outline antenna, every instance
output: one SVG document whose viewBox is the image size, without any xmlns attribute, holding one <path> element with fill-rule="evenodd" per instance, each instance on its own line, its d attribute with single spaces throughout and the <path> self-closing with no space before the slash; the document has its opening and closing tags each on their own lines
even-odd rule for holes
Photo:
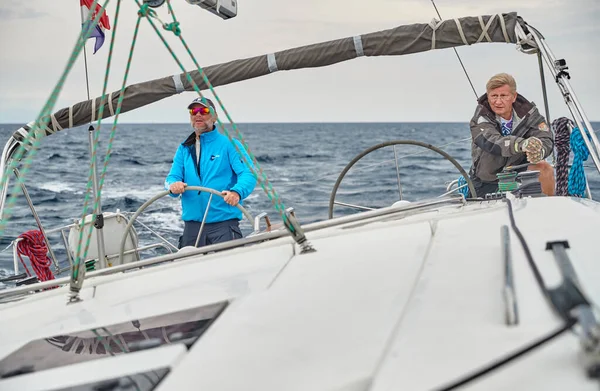
<svg viewBox="0 0 600 391">
<path fill-rule="evenodd" d="M 101 202 L 100 198 L 98 196 L 98 190 L 97 163 L 93 157 L 93 152 L 94 136 L 95 128 L 91 122 L 88 128 L 88 135 L 91 164 L 92 178 L 92 185 L 93 197 L 96 202 L 96 207 L 94 213 L 95 217 L 93 223 L 96 229 L 96 233 L 98 245 L 98 260 L 101 267 L 106 267 L 105 248 L 103 232 L 104 223 Z M 87 96 L 88 102 L 90 99 L 89 78 L 88 73 L 86 41 L 83 46 L 84 61 L 86 84 Z M 83 8 L 80 8 L 81 22 L 83 27 L 85 23 L 83 13 Z M 94 0 L 92 6 L 96 6 L 98 0 Z M 90 17 L 92 17 L 94 10 L 90 10 Z M 90 28 L 90 26 L 85 24 L 86 28 Z M 80 262 L 84 265 L 84 259 Z M 83 218 L 85 223 L 85 217 L 81 217 Z M 87 41 L 86 37 L 83 38 Z M 104 9 L 102 12 L 106 12 Z"/>
<path fill-rule="evenodd" d="M 477 100 L 479 97 L 468 74 L 464 65 L 456 49 L 457 48 L 452 47 L 456 55 L 465 74 L 473 91 Z M 435 10 L 437 14 L 441 21 L 442 18 L 435 4 L 434 0 L 431 0 L 432 3 Z"/>
<path fill-rule="evenodd" d="M 88 102 L 90 100 L 89 79 L 88 75 L 87 56 L 86 46 L 84 43 L 83 47 L 84 67 L 85 71 L 85 75 L 87 94 L 87 98 Z M 80 6 L 80 13 L 82 27 L 84 24 L 83 10 Z"/>
</svg>

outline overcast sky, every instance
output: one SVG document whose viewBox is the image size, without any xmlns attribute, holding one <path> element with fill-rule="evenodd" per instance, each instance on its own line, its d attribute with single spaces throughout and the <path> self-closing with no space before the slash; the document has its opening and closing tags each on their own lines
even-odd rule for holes
<svg viewBox="0 0 600 391">
<path fill-rule="evenodd" d="M 405 56 L 361 58 L 323 68 L 282 72 L 228 86 L 218 87 L 217 92 L 235 122 L 349 122 L 468 121 L 474 110 L 475 97 L 452 49 L 446 49 Z M 172 0 L 183 35 L 202 66 L 269 53 L 298 46 L 378 31 L 409 23 L 428 23 L 436 14 L 430 0 L 239 0 L 238 17 L 225 21 L 183 0 Z M 36 118 L 65 66 L 80 29 L 79 1 L 3 0 L 0 4 L 0 123 L 24 123 Z M 600 0 L 437 0 L 436 4 L 443 18 L 516 11 L 530 24 L 542 32 L 555 56 L 566 59 L 576 94 L 591 120 L 600 120 L 600 23 Z M 538 69 L 537 56 L 519 53 L 512 44 L 479 44 L 457 48 L 479 95 L 483 93 L 486 80 L 497 72 L 507 72 L 516 76 L 519 92 L 543 107 Z M 180 73 L 179 68 L 147 23 L 143 21 L 133 59 L 129 84 Z M 185 107 L 196 93 L 187 92 L 160 101 L 120 117 L 120 122 L 185 122 L 188 118 Z M 120 88 L 136 17 L 133 0 L 123 0 L 109 84 L 109 91 Z M 87 99 L 83 58 L 79 57 L 53 111 Z M 92 39 L 86 46 L 91 95 L 97 96 L 101 94 L 110 41 L 110 31 L 105 44 L 96 55 L 91 55 Z M 552 118 L 568 114 L 555 84 L 548 82 Z M 177 46 L 176 52 L 188 70 L 193 69 L 183 50 Z M 112 26 L 117 0 L 112 0 L 108 7 Z M 166 5 L 157 10 L 162 20 L 169 21 Z M 170 45 L 179 42 L 170 37 Z"/>
</svg>

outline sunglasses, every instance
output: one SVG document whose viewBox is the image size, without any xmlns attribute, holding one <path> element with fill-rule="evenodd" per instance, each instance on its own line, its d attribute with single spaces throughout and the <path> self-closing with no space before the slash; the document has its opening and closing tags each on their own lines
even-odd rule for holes
<svg viewBox="0 0 600 391">
<path fill-rule="evenodd" d="M 195 115 L 199 113 L 203 115 L 206 115 L 210 113 L 210 109 L 207 107 L 202 106 L 198 106 L 190 109 L 189 110 L 190 115 Z"/>
</svg>

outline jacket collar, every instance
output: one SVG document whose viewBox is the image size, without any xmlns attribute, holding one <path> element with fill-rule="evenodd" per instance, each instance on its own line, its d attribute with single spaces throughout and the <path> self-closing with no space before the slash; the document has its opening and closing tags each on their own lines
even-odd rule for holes
<svg viewBox="0 0 600 391">
<path fill-rule="evenodd" d="M 203 133 L 200 135 L 201 139 L 205 142 L 209 142 L 214 140 L 217 138 L 218 132 L 216 129 L 216 126 L 213 125 L 213 127 L 212 131 Z M 196 135 L 195 131 L 190 134 L 182 144 L 182 145 L 187 146 L 194 145 L 195 143 Z"/>
<path fill-rule="evenodd" d="M 525 117 L 531 110 L 534 106 L 534 104 L 526 99 L 521 95 L 517 93 L 517 98 L 513 104 L 513 109 L 517 116 L 521 119 Z M 478 98 L 478 103 L 487 111 L 491 118 L 495 118 L 496 116 L 489 104 L 488 100 L 487 93 Z"/>
</svg>

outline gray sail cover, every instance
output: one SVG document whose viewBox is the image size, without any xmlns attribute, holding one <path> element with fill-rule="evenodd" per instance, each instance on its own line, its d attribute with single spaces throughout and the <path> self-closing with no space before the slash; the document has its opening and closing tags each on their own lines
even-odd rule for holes
<svg viewBox="0 0 600 391">
<path fill-rule="evenodd" d="M 377 32 L 294 48 L 270 54 L 232 61 L 203 68 L 211 84 L 215 87 L 255 78 L 279 71 L 326 66 L 364 56 L 393 56 L 488 42 L 517 43 L 516 26 L 527 32 L 526 23 L 514 13 L 466 17 L 441 21 L 434 20 L 429 23 L 404 25 Z M 125 90 L 121 113 L 127 112 L 182 92 L 195 90 L 185 73 L 127 86 Z M 59 110 L 52 115 L 45 130 L 46 135 L 65 129 L 97 121 L 101 98 L 97 97 Z M 103 118 L 112 117 L 115 113 L 121 90 L 110 93 L 104 101 Z M 201 91 L 208 88 L 199 72 L 195 70 L 189 73 Z M 13 138 L 20 143 L 31 126 L 32 122 L 14 133 Z"/>
</svg>

